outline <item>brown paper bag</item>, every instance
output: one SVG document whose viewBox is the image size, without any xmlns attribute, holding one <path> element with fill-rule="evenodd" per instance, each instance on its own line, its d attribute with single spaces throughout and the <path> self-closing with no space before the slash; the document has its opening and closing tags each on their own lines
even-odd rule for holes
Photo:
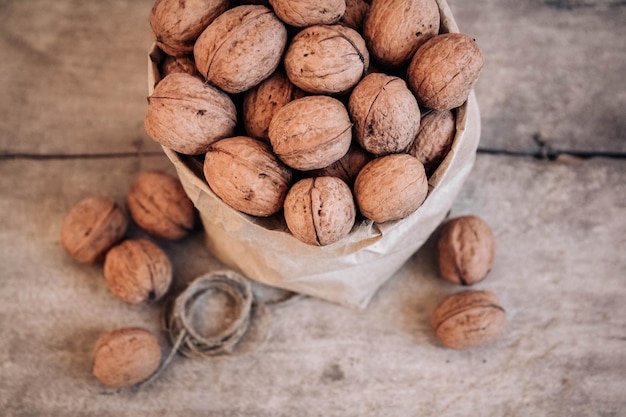
<svg viewBox="0 0 626 417">
<path fill-rule="evenodd" d="M 379 224 L 368 221 L 357 223 L 349 235 L 339 242 L 323 247 L 311 246 L 300 241 L 290 234 L 281 218 L 277 216 L 267 219 L 250 216 L 232 209 L 213 193 L 204 179 L 201 163 L 197 159 L 163 148 L 165 153 L 174 165 L 185 191 L 198 209 L 204 226 L 208 250 L 220 261 L 250 278 L 271 286 L 313 296 L 346 306 L 364 308 L 382 284 L 391 277 L 423 244 L 444 219 L 473 166 L 480 135 L 480 116 L 475 96 L 472 91 L 467 102 L 458 109 L 456 121 L 456 134 L 451 150 L 429 180 L 429 193 L 423 205 L 406 219 Z M 148 76 L 150 95 L 160 76 L 157 66 L 164 54 L 154 45 L 150 52 Z M 437 0 L 439 4 L 443 31 L 458 32 L 458 28 L 445 0 Z"/>
</svg>

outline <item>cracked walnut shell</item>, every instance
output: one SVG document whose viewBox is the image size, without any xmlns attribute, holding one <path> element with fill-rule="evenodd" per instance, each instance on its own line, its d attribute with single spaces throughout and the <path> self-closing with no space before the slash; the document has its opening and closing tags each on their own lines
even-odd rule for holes
<svg viewBox="0 0 626 417">
<path fill-rule="evenodd" d="M 292 180 L 292 172 L 273 154 L 269 145 L 259 140 L 243 136 L 239 136 L 222 140 L 217 142 L 210 148 L 205 157 L 204 172 L 207 181 L 213 192 L 232 208 L 254 216 L 266 217 L 274 214 L 281 210 L 288 190 Z"/>
<path fill-rule="evenodd" d="M 205 29 L 196 42 L 194 48 L 195 61 L 199 71 L 205 77 L 207 81 L 232 94 L 240 93 L 250 89 L 271 75 L 279 65 L 287 42 L 287 32 L 284 25 L 269 8 L 261 5 L 242 5 L 229 10 L 217 18 Z"/>
<path fill-rule="evenodd" d="M 403 79 L 381 73 L 372 73 L 363 78 L 351 93 L 349 101 L 349 112 L 354 125 L 354 134 L 357 141 L 366 151 L 379 156 L 404 151 L 413 140 L 418 132 L 420 124 L 420 109 L 414 96 L 408 88 Z"/>
<path fill-rule="evenodd" d="M 321 246 L 332 244 L 340 240 L 350 232 L 355 222 L 356 210 L 352 193 L 348 185 L 337 177 L 317 177 L 303 179 L 293 185 L 286 197 L 284 207 L 284 215 L 288 228 L 295 237 L 307 244 Z"/>
<path fill-rule="evenodd" d="M 492 268 L 495 258 L 496 244 L 494 235 L 488 224 L 478 216 L 468 215 L 451 219 L 442 226 L 437 242 L 438 258 L 439 269 L 443 278 L 450 282 L 461 285 L 472 285 L 484 279 Z"/>
<path fill-rule="evenodd" d="M 385 156 L 379 157 L 371 161 L 359 172 L 354 185 L 354 192 L 359 209 L 364 216 L 378 223 L 402 219 L 415 212 L 424 201 L 428 192 L 428 184 L 423 165 L 414 157 L 407 154 L 392 154 Z"/>
<path fill-rule="evenodd" d="M 160 171 L 145 171 L 138 176 L 133 183 L 126 197 L 127 207 L 132 218 L 143 230 L 156 237 L 175 240 L 184 237 L 193 228 L 195 220 L 195 213 L 193 204 L 186 194 L 180 181 L 175 177 Z"/>
<path fill-rule="evenodd" d="M 189 155 L 203 154 L 213 142 L 233 134 L 237 119 L 235 106 L 231 99 L 223 92 L 205 83 L 200 79 L 185 73 L 173 73 L 162 79 L 156 86 L 153 93 L 148 99 L 148 106 L 144 123 L 146 131 L 151 138 L 158 143 L 177 152 Z"/>
<path fill-rule="evenodd" d="M 419 48 L 413 57 L 407 71 L 407 82 L 421 105 L 436 110 L 449 110 L 461 106 L 467 99 L 483 68 L 483 58 L 482 53 L 474 40 L 465 34 L 455 33 L 447 33 L 432 37 Z"/>
<path fill-rule="evenodd" d="M 98 340 L 95 347 L 92 374 L 105 385 L 112 388 L 121 388 L 136 384 L 150 377 L 159 367 L 162 355 L 160 345 L 156 337 L 146 329 L 135 327 L 128 327 L 115 330 L 102 335 Z"/>
<path fill-rule="evenodd" d="M 352 136 L 351 132 L 352 124 L 345 106 L 338 100 L 328 96 L 308 96 L 290 102 L 278 111 L 272 120 L 269 127 L 269 136 L 274 153 L 286 164 L 293 168 L 304 171 L 324 168 L 344 156 L 350 147 Z"/>
<path fill-rule="evenodd" d="M 172 266 L 168 256 L 162 249 L 152 242 L 146 239 L 129 239 L 110 249 L 106 256 L 104 264 L 104 276 L 110 291 L 118 298 L 130 304 L 137 304 L 147 301 L 157 301 L 168 291 L 172 281 Z"/>
<path fill-rule="evenodd" d="M 506 320 L 506 313 L 496 295 L 488 291 L 464 291 L 449 296 L 440 303 L 433 313 L 431 321 L 437 338 L 445 347 L 458 350 L 478 347 L 496 340 L 504 332 Z"/>
<path fill-rule="evenodd" d="M 106 252 L 122 238 L 126 232 L 128 224 L 127 216 L 118 204 L 112 199 L 104 197 L 91 197 L 81 201 L 73 207 L 63 220 L 60 233 L 60 242 L 67 253 L 77 262 L 91 264 L 101 260 Z"/>
<path fill-rule="evenodd" d="M 294 37 L 285 54 L 284 63 L 287 75 L 292 82 L 303 90 L 315 94 L 330 94 L 346 92 L 356 85 L 366 73 L 369 66 L 369 53 L 362 37 L 356 30 L 340 25 L 333 25 L 329 26 L 319 25 L 305 28 Z"/>
</svg>

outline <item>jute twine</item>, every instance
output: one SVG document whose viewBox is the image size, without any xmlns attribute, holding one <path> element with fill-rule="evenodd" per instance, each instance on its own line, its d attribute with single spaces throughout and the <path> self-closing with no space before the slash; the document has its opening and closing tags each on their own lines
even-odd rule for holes
<svg viewBox="0 0 626 417">
<path fill-rule="evenodd" d="M 196 279 L 171 303 L 165 308 L 163 316 L 163 326 L 172 344 L 172 350 L 155 373 L 147 380 L 138 385 L 143 386 L 156 380 L 178 352 L 189 358 L 210 358 L 239 355 L 249 352 L 257 348 L 267 340 L 271 326 L 269 313 L 263 302 L 258 301 L 255 297 L 248 279 L 233 271 L 226 270 L 208 273 Z M 229 297 L 233 305 L 233 320 L 214 334 L 204 334 L 194 327 L 192 317 L 195 311 L 202 308 L 202 299 L 209 292 L 220 292 Z"/>
</svg>

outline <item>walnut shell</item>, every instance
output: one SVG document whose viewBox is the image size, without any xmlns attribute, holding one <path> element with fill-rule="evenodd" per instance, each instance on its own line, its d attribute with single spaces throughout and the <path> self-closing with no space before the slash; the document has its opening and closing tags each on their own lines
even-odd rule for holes
<svg viewBox="0 0 626 417">
<path fill-rule="evenodd" d="M 160 171 L 145 171 L 136 178 L 127 195 L 126 201 L 129 212 L 134 221 L 145 231 L 156 237 L 175 240 L 184 237 L 193 229 L 195 220 L 195 213 L 193 204 L 187 195 L 179 179 Z"/>
<path fill-rule="evenodd" d="M 345 0 L 319 0 L 315 1 L 305 0 L 271 0 L 269 1 L 278 17 L 284 22 L 289 25 L 297 27 L 304 27 L 322 24 L 332 24 L 337 22 L 345 12 L 346 4 Z"/>
<path fill-rule="evenodd" d="M 198 71 L 196 67 L 193 55 L 188 54 L 180 56 L 177 57 L 168 55 L 162 60 L 160 72 L 162 78 L 172 73 L 186 73 L 197 77 L 201 77 L 201 75 Z"/>
<path fill-rule="evenodd" d="M 455 218 L 449 221 L 442 226 L 437 242 L 439 268 L 443 278 L 452 283 L 463 285 L 472 285 L 484 279 L 492 268 L 495 258 L 495 237 L 489 225 L 478 216 L 469 215 Z"/>
<path fill-rule="evenodd" d="M 111 293 L 120 299 L 128 303 L 137 304 L 147 301 L 157 301 L 168 291 L 172 281 L 172 265 L 166 253 L 154 243 L 145 239 L 128 239 L 110 249 L 107 253 L 104 264 L 104 276 Z"/>
<path fill-rule="evenodd" d="M 276 112 L 289 102 L 299 98 L 304 97 L 305 93 L 290 82 L 286 75 L 282 71 L 278 71 L 255 87 L 245 93 L 243 104 L 243 121 L 247 135 L 269 142 L 269 137 L 268 133 L 269 125 Z"/>
<path fill-rule="evenodd" d="M 194 55 L 197 67 L 206 80 L 216 85 L 226 92 L 234 94 L 243 92 L 253 87 L 271 75 L 279 65 L 287 42 L 287 31 L 283 24 L 269 8 L 261 5 L 242 5 L 227 11 L 213 21 L 204 31 L 197 40 L 194 47 Z"/>
<path fill-rule="evenodd" d="M 62 223 L 60 233 L 60 241 L 64 249 L 73 259 L 81 263 L 91 264 L 101 260 L 106 252 L 122 238 L 126 232 L 128 224 L 127 216 L 117 203 L 113 199 L 102 197 L 91 197 L 81 201 L 69 211 Z"/>
<path fill-rule="evenodd" d="M 375 59 L 385 67 L 399 67 L 409 62 L 417 50 L 425 41 L 439 32 L 440 18 L 438 5 L 436 0 L 389 0 L 385 1 L 373 1 L 363 27 L 363 34 L 370 52 Z"/>
<path fill-rule="evenodd" d="M 213 20 L 227 9 L 229 0 L 156 0 L 150 13 L 150 24 L 156 39 L 156 44 L 166 53 L 173 56 L 179 56 L 192 52 L 196 40 L 202 32 Z"/>
<path fill-rule="evenodd" d="M 92 373 L 106 386 L 116 388 L 131 386 L 148 378 L 158 369 L 161 359 L 161 347 L 156 337 L 150 331 L 137 327 L 127 327 L 104 334 L 98 340 L 95 347 Z"/>
<path fill-rule="evenodd" d="M 497 339 L 504 332 L 506 321 L 506 313 L 496 295 L 487 291 L 465 291 L 449 296 L 440 303 L 432 315 L 432 324 L 436 336 L 444 346 L 453 349 L 465 349 L 477 347 L 491 342 Z"/>
<path fill-rule="evenodd" d="M 304 171 L 318 169 L 325 167 L 336 161 L 346 154 L 350 146 L 352 136 L 351 131 L 352 125 L 346 108 L 339 100 L 326 96 L 307 96 L 290 102 L 278 111 L 270 123 L 269 136 L 274 153 L 286 164 L 293 168 Z"/>
<path fill-rule="evenodd" d="M 363 78 L 351 93 L 349 101 L 349 112 L 354 125 L 354 135 L 359 144 L 367 151 L 377 156 L 404 151 L 413 140 L 418 132 L 420 124 L 420 110 L 416 100 L 404 81 L 400 78 L 380 73 L 372 73 Z"/>
<path fill-rule="evenodd" d="M 359 209 L 364 216 L 378 223 L 402 219 L 413 213 L 424 201 L 428 192 L 428 184 L 423 165 L 415 158 L 407 154 L 393 154 L 374 159 L 367 164 L 358 175 L 353 188 Z"/>
<path fill-rule="evenodd" d="M 483 67 L 483 58 L 482 53 L 474 40 L 466 35 L 458 33 L 447 33 L 433 37 L 423 44 L 413 57 L 407 71 L 407 81 L 411 89 L 417 97 L 419 103 L 429 108 L 437 110 L 449 110 L 460 106 L 466 101 L 475 83 L 478 79 Z"/>
<path fill-rule="evenodd" d="M 449 109 L 442 111 L 431 111 L 422 116 L 420 124 L 420 128 L 414 140 L 407 150 L 407 153 L 416 157 L 425 167 L 428 177 L 432 174 L 450 150 L 456 133 L 455 116 Z"/>
<path fill-rule="evenodd" d="M 204 153 L 214 141 L 233 135 L 237 120 L 236 109 L 231 99 L 221 91 L 188 74 L 180 73 L 175 73 L 167 76 L 158 83 L 153 93 L 148 99 L 148 106 L 144 124 L 147 133 L 152 139 L 160 144 L 183 154 L 192 155 Z"/>
<path fill-rule="evenodd" d="M 367 163 L 373 159 L 373 155 L 365 151 L 359 146 L 353 143 L 352 143 L 347 153 L 337 161 L 324 168 L 317 170 L 309 171 L 308 174 L 317 177 L 326 176 L 330 176 L 338 178 L 345 182 L 349 185 L 353 184 L 359 172 Z"/>
<path fill-rule="evenodd" d="M 348 185 L 337 177 L 317 177 L 303 179 L 293 185 L 286 197 L 284 207 L 284 215 L 288 228 L 295 237 L 308 244 L 320 246 L 332 244 L 340 240 L 350 232 L 355 222 L 356 211 L 352 193 Z"/>
<path fill-rule="evenodd" d="M 204 173 L 208 183 L 214 193 L 226 203 L 235 209 L 251 215 L 265 217 L 275 214 L 282 208 L 284 200 L 292 180 L 292 172 L 273 154 L 269 145 L 253 138 L 240 136 L 224 139 L 215 143 L 206 154 L 204 166 Z"/>
<path fill-rule="evenodd" d="M 346 9 L 339 23 L 346 26 L 358 31 L 362 31 L 363 24 L 368 13 L 370 8 L 369 4 L 363 0 L 346 0 Z"/>
<path fill-rule="evenodd" d="M 369 54 L 364 41 L 360 34 L 352 29 L 341 25 L 323 26 L 319 25 L 305 28 L 294 37 L 285 54 L 284 63 L 287 75 L 292 82 L 303 90 L 315 94 L 329 94 L 346 92 L 357 84 L 361 78 L 365 75 L 369 65 Z"/>
</svg>

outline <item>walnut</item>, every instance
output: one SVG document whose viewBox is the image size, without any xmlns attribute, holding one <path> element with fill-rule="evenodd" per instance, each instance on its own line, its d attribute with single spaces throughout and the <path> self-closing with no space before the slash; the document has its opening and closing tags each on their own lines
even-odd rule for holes
<svg viewBox="0 0 626 417">
<path fill-rule="evenodd" d="M 450 150 L 456 133 L 455 118 L 454 114 L 448 109 L 443 111 L 431 111 L 422 116 L 418 133 L 414 140 L 407 150 L 408 153 L 414 156 L 424 164 L 426 171 L 428 177 L 432 174 Z"/>
<path fill-rule="evenodd" d="M 290 82 L 286 75 L 282 71 L 278 71 L 252 89 L 246 92 L 243 102 L 243 122 L 248 135 L 269 142 L 268 129 L 271 120 L 279 109 L 292 100 L 299 98 L 304 97 L 305 93 Z"/>
<path fill-rule="evenodd" d="M 363 27 L 363 34 L 371 54 L 379 63 L 386 67 L 400 67 L 409 62 L 417 50 L 425 41 L 439 32 L 440 18 L 438 5 L 436 0 L 389 0 L 385 1 L 373 1 Z"/>
<path fill-rule="evenodd" d="M 289 25 L 297 27 L 304 27 L 322 24 L 332 24 L 337 22 L 345 12 L 346 4 L 345 0 L 319 0 L 315 1 L 305 0 L 271 0 L 269 1 L 278 17 L 284 22 Z"/>
<path fill-rule="evenodd" d="M 346 108 L 339 100 L 326 96 L 307 96 L 290 102 L 278 111 L 272 120 L 269 127 L 269 136 L 274 153 L 286 164 L 293 168 L 300 170 L 310 170 L 319 169 L 327 166 L 344 156 L 350 147 L 352 135 L 351 131 L 352 125 Z"/>
<path fill-rule="evenodd" d="M 377 156 L 404 151 L 417 134 L 420 124 L 420 110 L 416 100 L 404 81 L 400 78 L 379 73 L 372 73 L 363 78 L 351 93 L 349 101 L 349 112 L 354 125 L 354 135 L 359 144 L 367 151 Z"/>
<path fill-rule="evenodd" d="M 495 237 L 490 227 L 484 220 L 477 216 L 468 215 L 455 218 L 450 220 L 442 226 L 437 243 L 439 268 L 443 278 L 452 283 L 464 285 L 472 285 L 482 280 L 487 276 L 493 265 L 495 257 Z"/>
<path fill-rule="evenodd" d="M 428 184 L 423 165 L 414 157 L 407 154 L 393 154 L 374 159 L 367 164 L 357 176 L 354 187 L 354 191 L 358 206 L 362 214 L 375 222 L 380 223 L 404 218 L 416 211 L 426 198 L 428 191 Z"/>
<path fill-rule="evenodd" d="M 444 346 L 453 349 L 466 349 L 481 346 L 497 339 L 504 332 L 506 320 L 506 313 L 496 295 L 487 291 L 464 291 L 449 296 L 440 303 L 432 315 L 432 323 L 436 336 Z"/>
<path fill-rule="evenodd" d="M 166 53 L 173 56 L 179 56 L 192 52 L 195 41 L 210 23 L 227 9 L 229 0 L 156 0 L 150 13 L 150 24 L 156 39 L 156 44 Z"/>
<path fill-rule="evenodd" d="M 229 97 L 221 91 L 204 83 L 199 79 L 188 74 L 180 73 L 175 73 L 167 76 L 158 83 L 153 93 L 148 99 L 148 107 L 145 119 L 145 130 L 153 140 L 166 147 L 183 154 L 192 155 L 204 153 L 213 142 L 225 137 L 232 136 L 237 121 L 235 105 Z"/>
<path fill-rule="evenodd" d="M 162 60 L 161 65 L 161 76 L 164 77 L 172 73 L 186 73 L 197 77 L 201 77 L 201 75 L 198 71 L 196 67 L 193 55 L 188 54 L 177 57 L 172 56 L 168 55 Z"/>
<path fill-rule="evenodd" d="M 429 108 L 437 110 L 448 110 L 458 107 L 466 101 L 481 72 L 483 65 L 483 58 L 482 53 L 474 40 L 466 35 L 458 33 L 447 33 L 433 37 L 423 44 L 413 57 L 407 71 L 407 81 L 411 89 L 417 97 L 419 103 Z"/>
<path fill-rule="evenodd" d="M 201 74 L 209 81 L 228 93 L 241 93 L 255 86 L 273 73 L 280 63 L 287 41 L 287 31 L 283 24 L 270 9 L 261 5 L 242 5 L 229 10 L 224 13 L 212 22 L 199 37 L 194 46 L 194 55 L 197 66 Z"/>
<path fill-rule="evenodd" d="M 354 224 L 356 212 L 352 193 L 348 185 L 340 179 L 333 177 L 318 177 L 303 179 L 293 185 L 286 197 L 284 207 L 285 220 L 289 229 L 294 236 L 307 244 L 320 246 L 332 244 L 340 240 L 350 232 Z"/>
<path fill-rule="evenodd" d="M 181 182 L 175 177 L 160 171 L 145 171 L 136 178 L 127 195 L 126 201 L 129 212 L 134 221 L 145 231 L 156 237 L 175 240 L 186 236 L 193 228 L 195 220 L 195 212 L 193 204 L 186 194 Z"/>
<path fill-rule="evenodd" d="M 303 29 L 294 37 L 285 54 L 284 63 L 287 75 L 292 82 L 303 90 L 315 94 L 328 94 L 345 92 L 354 87 L 365 74 L 369 65 L 369 54 L 364 41 L 360 34 L 354 30 L 341 25 L 334 25 L 330 26 L 313 26 Z"/>
<path fill-rule="evenodd" d="M 371 160 L 373 159 L 373 155 L 363 150 L 361 147 L 354 143 L 352 143 L 348 151 L 345 155 L 335 162 L 322 169 L 310 171 L 307 174 L 318 177 L 325 176 L 331 176 L 341 179 L 349 185 L 353 185 L 356 178 L 361 169 Z"/>
<path fill-rule="evenodd" d="M 113 199 L 102 197 L 91 197 L 81 201 L 73 207 L 63 220 L 60 233 L 60 242 L 67 253 L 75 260 L 81 263 L 91 264 L 100 261 L 106 252 L 122 238 L 126 232 L 128 224 L 127 216 L 121 208 Z"/>
<path fill-rule="evenodd" d="M 292 172 L 272 152 L 268 144 L 249 137 L 240 136 L 221 140 L 212 145 L 206 155 L 204 165 L 204 173 L 207 181 L 214 193 L 230 206 L 235 209 L 251 215 L 265 217 L 273 215 L 282 209 L 285 196 L 291 184 L 292 178 Z"/>
<path fill-rule="evenodd" d="M 369 12 L 370 6 L 368 3 L 363 0 L 346 0 L 346 9 L 339 23 L 358 31 L 361 31 L 362 29 L 365 18 Z"/>
<path fill-rule="evenodd" d="M 158 369 L 161 359 L 161 347 L 156 337 L 150 331 L 137 327 L 128 327 L 115 330 L 101 336 L 96 343 L 94 354 L 92 374 L 108 387 L 119 388 L 134 385 L 148 378 Z"/>
<path fill-rule="evenodd" d="M 172 281 L 172 265 L 166 253 L 155 244 L 146 239 L 128 239 L 110 249 L 106 255 L 104 266 L 104 276 L 108 286 L 113 295 L 127 303 L 138 304 L 147 301 L 157 301 L 168 291 Z"/>
</svg>

